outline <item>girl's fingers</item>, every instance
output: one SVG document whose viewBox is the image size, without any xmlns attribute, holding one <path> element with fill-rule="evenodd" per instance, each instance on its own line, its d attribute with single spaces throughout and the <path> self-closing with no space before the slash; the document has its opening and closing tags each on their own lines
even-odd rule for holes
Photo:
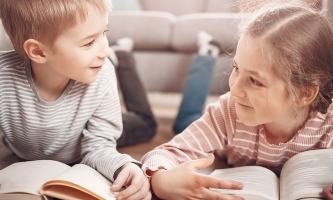
<svg viewBox="0 0 333 200">
<path fill-rule="evenodd" d="M 203 199 L 208 200 L 214 199 L 215 200 L 244 200 L 244 198 L 231 195 L 219 193 L 220 192 L 210 190 L 205 188 L 204 190 L 204 194 Z"/>
<path fill-rule="evenodd" d="M 240 190 L 243 188 L 243 184 L 240 182 L 230 180 L 222 179 L 214 177 L 207 175 L 199 175 L 200 177 L 200 182 L 203 187 L 207 188 L 224 189 L 229 189 Z"/>
<path fill-rule="evenodd" d="M 331 192 L 328 188 L 324 188 L 323 191 L 324 194 L 327 200 L 333 200 L 333 196 L 332 191 L 333 191 L 333 187 L 332 186 L 332 190 Z"/>
<path fill-rule="evenodd" d="M 194 167 L 194 169 L 195 171 L 205 168 L 209 166 L 213 163 L 215 158 L 213 154 L 210 154 L 209 157 L 196 160 L 190 161 L 189 161 L 185 164 L 190 165 L 192 165 L 190 166 Z"/>
</svg>

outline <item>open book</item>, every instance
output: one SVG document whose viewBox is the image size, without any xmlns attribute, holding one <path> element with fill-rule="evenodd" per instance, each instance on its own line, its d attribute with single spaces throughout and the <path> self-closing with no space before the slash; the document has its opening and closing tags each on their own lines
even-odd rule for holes
<svg viewBox="0 0 333 200">
<path fill-rule="evenodd" d="M 110 191 L 111 182 L 94 169 L 84 164 L 77 164 L 72 167 L 69 166 L 60 162 L 49 160 L 40 160 L 38 161 L 31 161 L 15 163 L 1 170 L 0 171 L 0 199 L 43 199 L 50 199 L 54 198 L 61 199 L 87 199 L 91 200 L 96 199 L 100 199 L 115 200 L 115 194 Z"/>
<path fill-rule="evenodd" d="M 321 193 L 324 187 L 332 188 L 333 182 L 333 149 L 322 149 L 303 152 L 294 156 L 287 161 L 281 171 L 280 179 L 271 171 L 263 167 L 257 166 L 249 166 L 224 169 L 218 169 L 212 172 L 211 176 L 243 182 L 243 190 L 237 190 L 211 189 L 224 193 L 233 194 L 244 198 L 247 200 L 302 200 L 326 199 Z"/>
</svg>

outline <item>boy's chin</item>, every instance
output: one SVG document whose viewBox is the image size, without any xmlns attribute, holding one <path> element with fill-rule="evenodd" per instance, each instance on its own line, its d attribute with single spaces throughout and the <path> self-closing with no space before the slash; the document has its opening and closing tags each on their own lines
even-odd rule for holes
<svg viewBox="0 0 333 200">
<path fill-rule="evenodd" d="M 87 84 L 93 83 L 96 79 L 96 77 L 88 79 L 76 80 L 74 78 L 74 80 L 82 83 Z"/>
</svg>

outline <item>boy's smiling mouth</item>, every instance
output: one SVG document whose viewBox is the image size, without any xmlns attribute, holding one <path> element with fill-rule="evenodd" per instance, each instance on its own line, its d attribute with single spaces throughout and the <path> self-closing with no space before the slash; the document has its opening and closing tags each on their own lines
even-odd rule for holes
<svg viewBox="0 0 333 200">
<path fill-rule="evenodd" d="M 91 69 L 98 70 L 102 68 L 102 65 L 98 66 L 90 67 Z"/>
</svg>

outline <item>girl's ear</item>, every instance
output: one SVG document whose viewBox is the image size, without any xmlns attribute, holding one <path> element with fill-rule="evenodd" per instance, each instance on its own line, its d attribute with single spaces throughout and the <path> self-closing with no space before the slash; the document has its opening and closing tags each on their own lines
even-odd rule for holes
<svg viewBox="0 0 333 200">
<path fill-rule="evenodd" d="M 33 39 L 29 39 L 24 42 L 23 47 L 28 57 L 33 61 L 40 64 L 45 63 L 47 59 L 46 58 L 45 53 L 42 47 L 42 44 L 38 41 Z"/>
<path fill-rule="evenodd" d="M 302 97 L 296 101 L 296 105 L 299 107 L 303 107 L 308 105 L 311 104 L 316 97 L 319 91 L 319 86 L 309 86 L 309 88 L 308 86 L 303 94 L 303 97 Z"/>
</svg>

